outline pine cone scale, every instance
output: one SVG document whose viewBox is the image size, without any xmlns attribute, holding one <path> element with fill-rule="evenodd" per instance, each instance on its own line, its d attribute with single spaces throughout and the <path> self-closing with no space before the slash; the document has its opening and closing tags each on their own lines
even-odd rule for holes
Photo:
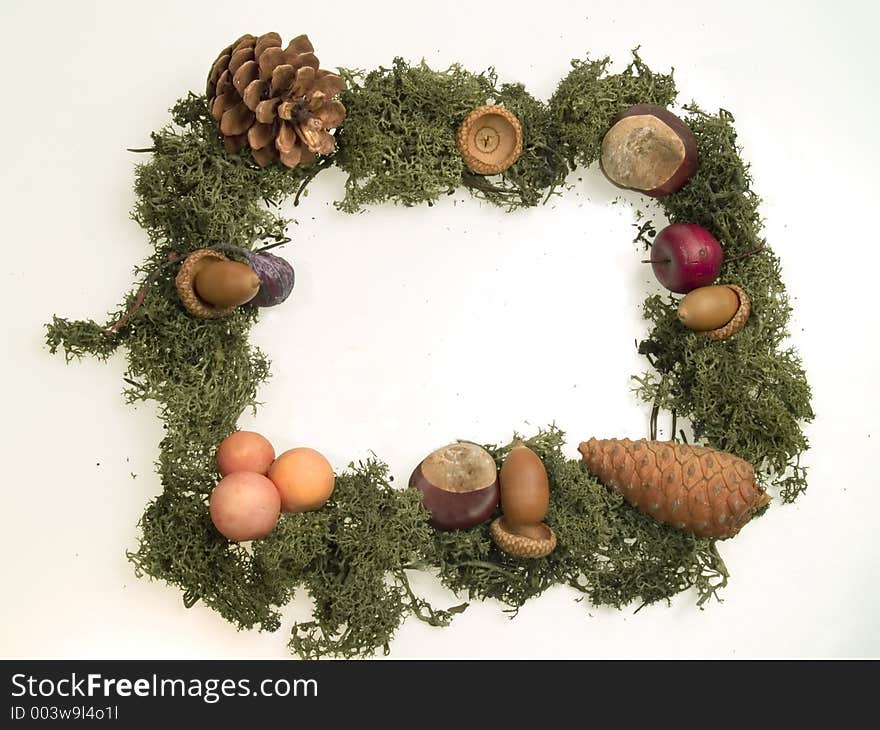
<svg viewBox="0 0 880 730">
<path fill-rule="evenodd" d="M 233 73 L 232 80 L 233 86 L 239 95 L 243 95 L 247 86 L 259 78 L 259 71 L 258 64 L 253 60 L 249 60 L 243 64 Z"/>
<path fill-rule="evenodd" d="M 324 126 L 320 119 L 316 117 L 312 117 L 304 123 L 297 126 L 297 132 L 308 148 L 317 153 L 324 155 L 332 153 L 335 146 L 335 138 L 330 134 L 325 131 Z"/>
<path fill-rule="evenodd" d="M 210 96 L 216 87 L 217 82 L 222 74 L 228 67 L 229 62 L 232 57 L 228 54 L 218 57 L 211 69 L 208 79 L 208 86 L 207 95 Z"/>
<path fill-rule="evenodd" d="M 319 77 L 315 84 L 315 90 L 323 93 L 326 99 L 330 99 L 336 96 L 344 90 L 344 81 L 340 76 L 330 73 L 328 73 Z"/>
<path fill-rule="evenodd" d="M 302 161 L 303 155 L 303 150 L 302 146 L 298 145 L 293 147 L 290 152 L 280 152 L 280 158 L 283 164 L 289 167 L 294 167 Z"/>
<path fill-rule="evenodd" d="M 220 126 L 221 133 L 225 136 L 238 136 L 246 133 L 253 123 L 254 115 L 246 106 L 243 102 L 239 102 L 234 106 L 226 110 L 221 117 Z"/>
<path fill-rule="evenodd" d="M 293 127 L 287 124 L 281 124 L 276 137 L 276 146 L 281 154 L 291 154 L 297 145 L 297 137 L 296 132 Z"/>
<path fill-rule="evenodd" d="M 275 32 L 270 32 L 260 36 L 256 41 L 254 47 L 254 54 L 258 57 L 270 47 L 281 47 L 281 38 L 279 34 Z"/>
<path fill-rule="evenodd" d="M 261 79 L 254 79 L 245 89 L 242 98 L 248 108 L 252 111 L 256 111 L 268 86 L 268 81 Z"/>
<path fill-rule="evenodd" d="M 236 51 L 246 47 L 254 47 L 257 39 L 251 34 L 244 34 L 229 47 L 228 52 L 233 53 Z"/>
<path fill-rule="evenodd" d="M 284 53 L 280 47 L 270 47 L 263 52 L 259 58 L 259 66 L 261 78 L 270 78 L 275 68 L 285 63 Z"/>
<path fill-rule="evenodd" d="M 224 138 L 224 147 L 229 154 L 235 154 L 237 153 L 246 146 L 247 140 L 246 134 L 235 136 L 229 136 Z"/>
<path fill-rule="evenodd" d="M 228 67 L 230 74 L 234 76 L 240 69 L 240 68 L 246 64 L 254 61 L 254 48 L 243 48 L 233 53 L 228 63 Z"/>
<path fill-rule="evenodd" d="M 270 164 L 279 158 L 277 150 L 273 144 L 269 144 L 264 147 L 259 149 L 252 149 L 253 156 L 259 165 L 264 167 Z"/>
<path fill-rule="evenodd" d="M 311 90 L 315 79 L 316 69 L 311 66 L 305 65 L 297 69 L 295 75 L 292 85 L 290 87 L 291 94 L 295 97 L 305 96 Z"/>
<path fill-rule="evenodd" d="M 307 36 L 304 34 L 296 37 L 291 40 L 288 45 L 287 50 L 298 54 L 305 53 L 314 53 L 314 48 Z"/>
<path fill-rule="evenodd" d="M 277 99 L 269 99 L 259 103 L 255 111 L 257 121 L 263 124 L 270 124 L 275 120 L 276 114 L 276 109 L 281 101 Z"/>
<path fill-rule="evenodd" d="M 232 108 L 237 103 L 237 99 L 235 95 L 226 93 L 216 97 L 211 107 L 211 114 L 213 119 L 219 123 L 227 110 Z"/>
<path fill-rule="evenodd" d="M 290 59 L 291 65 L 298 69 L 302 67 L 310 67 L 316 70 L 319 68 L 319 60 L 312 52 L 305 53 L 291 54 Z"/>
<path fill-rule="evenodd" d="M 248 143 L 252 150 L 259 150 L 265 147 L 273 141 L 275 136 L 275 132 L 274 125 L 270 124 L 263 124 L 258 122 L 251 127 L 248 132 Z"/>
<path fill-rule="evenodd" d="M 286 121 L 292 121 L 295 113 L 295 105 L 291 102 L 282 102 L 278 107 L 276 113 L 279 119 Z"/>
<path fill-rule="evenodd" d="M 218 80 L 215 91 L 216 96 L 236 91 L 232 83 L 232 76 L 227 68 L 223 72 Z"/>
<path fill-rule="evenodd" d="M 279 94 L 290 87 L 296 75 L 296 70 L 291 64 L 283 64 L 278 66 L 272 71 L 270 85 L 270 95 L 275 96 Z"/>
</svg>

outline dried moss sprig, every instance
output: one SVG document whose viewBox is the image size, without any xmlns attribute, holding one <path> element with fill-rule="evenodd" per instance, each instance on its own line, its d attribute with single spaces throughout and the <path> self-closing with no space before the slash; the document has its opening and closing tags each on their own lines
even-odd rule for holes
<svg viewBox="0 0 880 730">
<path fill-rule="evenodd" d="M 701 165 L 696 175 L 681 191 L 658 201 L 669 220 L 696 223 L 712 231 L 726 251 L 720 282 L 742 285 L 752 300 L 752 314 L 748 325 L 729 341 L 713 342 L 682 327 L 676 317 L 677 302 L 673 297 L 653 296 L 646 299 L 644 313 L 653 326 L 649 337 L 638 345 L 641 353 L 647 355 L 656 369 L 637 378 L 637 392 L 642 399 L 690 419 L 696 439 L 722 450 L 729 451 L 753 463 L 764 483 L 777 487 L 784 501 L 793 501 L 806 487 L 806 469 L 800 465 L 800 455 L 809 447 L 801 424 L 813 419 L 810 388 L 797 351 L 786 343 L 791 307 L 781 276 L 780 261 L 763 239 L 759 203 L 748 169 L 741 156 L 731 114 L 723 110 L 714 116 L 692 106 L 687 122 L 697 137 Z"/>
</svg>

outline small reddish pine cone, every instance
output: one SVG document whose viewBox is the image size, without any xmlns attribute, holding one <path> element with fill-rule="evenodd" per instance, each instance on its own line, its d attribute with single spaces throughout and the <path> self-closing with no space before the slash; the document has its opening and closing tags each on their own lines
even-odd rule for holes
<svg viewBox="0 0 880 730">
<path fill-rule="evenodd" d="M 769 497 L 756 482 L 752 465 L 736 456 L 704 447 L 649 440 L 609 439 L 603 440 L 591 439 L 578 446 L 585 464 L 599 480 L 622 495 L 630 504 L 658 521 L 695 534 L 700 537 L 727 538 L 736 535 L 757 510 L 769 503 Z"/>
<path fill-rule="evenodd" d="M 277 160 L 290 168 L 315 161 L 316 155 L 328 155 L 335 151 L 335 137 L 330 132 L 340 126 L 346 115 L 345 106 L 335 98 L 344 88 L 344 80 L 339 76 L 321 68 L 307 35 L 297 36 L 282 50 L 280 34 L 268 33 L 257 37 L 247 33 L 222 51 L 213 65 L 208 77 L 206 93 L 212 116 L 217 123 L 228 152 L 235 153 L 248 145 L 260 167 Z"/>
</svg>

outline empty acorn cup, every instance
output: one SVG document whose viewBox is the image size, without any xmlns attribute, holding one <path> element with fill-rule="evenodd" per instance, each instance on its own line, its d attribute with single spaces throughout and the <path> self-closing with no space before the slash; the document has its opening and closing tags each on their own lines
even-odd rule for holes
<svg viewBox="0 0 880 730">
<path fill-rule="evenodd" d="M 482 175 L 489 175 L 501 173 L 515 163 L 521 154 L 523 146 L 522 130 L 518 118 L 503 106 L 489 105 L 479 107 L 470 112 L 460 126 L 457 137 L 457 144 L 466 165 L 472 172 Z"/>
<path fill-rule="evenodd" d="M 688 293 L 681 301 L 678 308 L 678 319 L 687 327 L 712 340 L 721 340 L 728 339 L 741 330 L 749 318 L 751 310 L 751 301 L 744 289 L 736 285 L 714 285 L 697 288 Z"/>
<path fill-rule="evenodd" d="M 212 249 L 201 249 L 189 254 L 181 266 L 176 278 L 176 286 L 180 300 L 188 312 L 194 316 L 205 319 L 214 319 L 228 316 L 239 306 L 248 302 L 255 297 L 260 288 L 260 279 L 256 272 L 247 265 L 230 260 L 222 254 Z"/>
</svg>

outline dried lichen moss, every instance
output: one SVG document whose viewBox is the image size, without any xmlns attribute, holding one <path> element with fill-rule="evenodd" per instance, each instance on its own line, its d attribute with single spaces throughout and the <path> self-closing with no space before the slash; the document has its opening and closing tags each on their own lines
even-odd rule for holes
<svg viewBox="0 0 880 730">
<path fill-rule="evenodd" d="M 456 147 L 455 127 L 472 109 L 485 103 L 488 89 L 494 84 L 494 77 L 471 73 L 456 65 L 444 71 L 435 71 L 423 63 L 411 66 L 397 57 L 390 68 L 380 68 L 368 73 L 341 70 L 348 86 L 341 98 L 347 109 L 346 121 L 340 133 L 336 164 L 348 174 L 344 198 L 338 205 L 342 211 L 355 212 L 368 205 L 392 201 L 408 206 L 433 202 L 460 186 L 464 165 Z"/>
<path fill-rule="evenodd" d="M 330 504 L 318 513 L 285 516 L 271 536 L 249 548 L 228 543 L 211 526 L 205 497 L 217 479 L 212 454 L 246 407 L 254 407 L 258 386 L 269 374 L 267 358 L 247 342 L 255 311 L 243 306 L 231 319 L 206 321 L 190 318 L 176 300 L 170 258 L 204 246 L 228 243 L 249 248 L 261 239 L 284 240 L 287 221 L 272 212 L 273 204 L 299 191 L 319 169 L 258 168 L 247 153 L 228 157 L 219 142 L 202 98 L 190 94 L 173 109 L 174 125 L 153 135 L 152 159 L 137 168 L 134 219 L 146 229 L 155 251 L 137 271 L 140 280 L 151 274 L 156 280 L 126 326 L 110 335 L 96 322 L 55 319 L 47 327 L 47 344 L 70 359 L 89 354 L 104 359 L 121 345 L 127 350 L 126 395 L 130 401 L 156 399 L 165 427 L 158 465 L 163 491 L 143 513 L 139 548 L 129 556 L 139 573 L 180 587 L 187 606 L 201 600 L 240 628 L 278 628 L 278 608 L 301 589 L 315 601 L 313 620 L 293 626 L 290 648 L 303 656 L 365 656 L 387 646 L 397 627 L 410 614 L 442 627 L 463 607 L 435 610 L 411 591 L 406 572 L 419 567 L 435 572 L 443 583 L 470 598 L 496 598 L 513 610 L 554 584 L 570 584 L 597 605 L 647 604 L 695 586 L 701 603 L 726 582 L 726 572 L 714 544 L 659 525 L 629 507 L 562 452 L 562 434 L 552 429 L 528 441 L 546 462 L 552 490 L 548 521 L 557 532 L 560 547 L 547 559 L 519 563 L 496 551 L 486 525 L 450 534 L 432 531 L 413 490 L 392 489 L 386 466 L 375 460 L 353 466 L 339 478 Z M 637 59 L 623 74 L 607 75 L 605 62 L 577 61 L 548 105 L 534 99 L 518 85 L 498 85 L 494 73 L 473 74 L 455 66 L 445 73 L 396 61 L 392 69 L 350 75 L 346 99 L 350 112 L 335 161 L 349 173 L 343 210 L 389 200 L 411 205 L 432 201 L 463 184 L 482 197 L 508 208 L 536 204 L 560 185 L 568 165 L 593 162 L 607 121 L 625 105 L 640 101 L 668 104 L 675 95 L 671 77 L 653 74 Z M 729 343 L 707 343 L 677 326 L 671 300 L 649 297 L 645 309 L 655 328 L 641 347 L 659 370 L 640 379 L 639 393 L 648 401 L 692 418 L 699 437 L 753 461 L 792 499 L 803 487 L 803 471 L 784 472 L 807 446 L 797 421 L 810 418 L 809 390 L 795 352 L 782 346 L 790 308 L 779 277 L 778 260 L 768 250 L 725 267 L 724 278 L 747 287 L 757 308 L 748 327 Z M 700 142 L 702 170 L 687 188 L 663 202 L 668 217 L 700 223 L 716 233 L 731 255 L 749 250 L 761 240 L 757 201 L 736 147 L 731 118 L 694 113 L 690 122 Z M 526 138 L 524 157 L 502 176 L 480 179 L 465 172 L 454 146 L 456 126 L 471 108 L 490 101 L 502 101 L 520 117 Z M 133 290 L 109 319 L 116 322 L 137 298 Z M 501 460 L 507 447 L 491 450 Z"/>
</svg>

